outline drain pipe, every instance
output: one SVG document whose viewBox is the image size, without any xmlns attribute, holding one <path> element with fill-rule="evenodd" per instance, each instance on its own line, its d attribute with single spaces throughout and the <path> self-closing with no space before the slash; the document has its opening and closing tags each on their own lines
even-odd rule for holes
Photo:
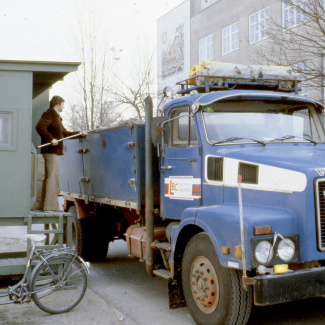
<svg viewBox="0 0 325 325">
<path fill-rule="evenodd" d="M 153 106 L 152 99 L 149 95 L 145 100 L 145 209 L 146 231 L 146 270 L 149 275 L 153 275 L 153 250 L 151 246 L 153 242 L 154 236 L 153 237 L 154 232 L 153 227 L 154 222 L 153 213 L 154 206 L 153 201 L 153 181 L 152 158 L 152 145 L 151 126 L 152 122 Z"/>
</svg>

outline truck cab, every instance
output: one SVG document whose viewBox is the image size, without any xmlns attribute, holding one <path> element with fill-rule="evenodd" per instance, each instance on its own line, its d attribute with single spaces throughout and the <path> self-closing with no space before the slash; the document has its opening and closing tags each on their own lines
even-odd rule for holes
<svg viewBox="0 0 325 325">
<path fill-rule="evenodd" d="M 148 274 L 168 279 L 170 308 L 187 305 L 197 324 L 245 324 L 248 320 L 252 305 L 267 305 L 281 303 L 325 294 L 325 199 L 325 133 L 323 123 L 323 105 L 310 98 L 299 95 L 299 79 L 290 68 L 225 64 L 206 66 L 190 78 L 180 82 L 179 96 L 166 102 L 160 111 L 161 115 L 152 119 L 152 100 L 146 98 L 146 123 L 133 123 L 95 131 L 84 138 L 67 142 L 61 170 L 61 194 L 65 196 L 65 210 L 73 214 L 77 247 L 85 259 L 106 259 L 109 241 L 125 238 L 130 254 L 145 261 Z"/>
<path fill-rule="evenodd" d="M 210 89 L 210 77 L 203 85 L 190 88 L 188 84 L 190 79 L 183 82 L 183 96 L 167 103 L 163 110 L 166 117 L 161 155 L 161 213 L 163 218 L 177 220 L 170 229 L 172 250 L 171 256 L 174 278 L 180 277 L 185 298 L 195 320 L 201 325 L 220 315 L 220 300 L 225 282 L 229 291 L 238 271 L 243 280 L 238 284 L 244 288 L 243 311 L 250 305 L 251 294 L 256 305 L 265 305 L 285 302 L 312 296 L 320 289 L 319 281 L 324 281 L 324 249 L 323 202 L 325 138 L 323 123 L 323 106 L 311 99 L 299 95 L 294 88 L 279 89 L 280 80 L 263 80 L 256 86 L 252 79 L 237 83 L 238 77 L 227 81 L 237 85 L 234 90 L 228 85 L 221 89 Z M 248 320 L 247 315 L 242 317 L 243 324 Z M 189 94 L 194 89 L 200 93 Z M 227 281 L 220 281 L 224 276 Z"/>
</svg>

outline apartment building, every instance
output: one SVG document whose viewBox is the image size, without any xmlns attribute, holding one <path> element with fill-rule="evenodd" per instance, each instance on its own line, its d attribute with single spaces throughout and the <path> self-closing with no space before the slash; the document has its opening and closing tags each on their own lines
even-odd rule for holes
<svg viewBox="0 0 325 325">
<path fill-rule="evenodd" d="M 190 67 L 205 61 L 213 60 L 214 61 L 249 64 L 272 64 L 276 61 L 288 65 L 289 47 L 289 33 L 299 29 L 299 33 L 303 33 L 309 18 L 305 11 L 308 0 L 293 0 L 298 7 L 288 5 L 282 0 L 188 0 L 189 5 L 190 36 L 184 34 L 184 38 L 190 38 L 190 51 L 185 53 L 185 57 L 189 54 Z M 307 71 L 312 67 L 319 72 L 324 70 L 324 50 L 317 53 L 312 48 L 309 55 L 301 54 L 297 44 L 297 50 L 293 51 L 294 44 L 290 44 L 291 48 L 291 54 L 290 62 L 294 62 L 295 67 L 299 68 L 303 80 L 301 94 L 313 97 L 320 101 L 324 101 L 324 76 L 317 79 L 316 88 L 314 83 L 307 78 Z M 165 22 L 171 17 L 172 11 L 164 16 Z M 166 84 L 168 79 L 162 77 L 158 83 L 159 87 L 163 79 Z M 324 0 L 313 0 L 324 6 Z M 175 15 L 170 22 L 175 23 Z M 296 58 L 292 58 L 292 53 L 296 54 Z M 161 62 L 158 55 L 158 67 Z M 325 39 L 322 44 L 325 50 Z M 306 34 L 311 32 L 306 29 Z M 298 10 L 300 5 L 302 11 Z M 182 74 L 183 78 L 188 76 Z M 276 58 L 281 60 L 272 60 Z"/>
</svg>

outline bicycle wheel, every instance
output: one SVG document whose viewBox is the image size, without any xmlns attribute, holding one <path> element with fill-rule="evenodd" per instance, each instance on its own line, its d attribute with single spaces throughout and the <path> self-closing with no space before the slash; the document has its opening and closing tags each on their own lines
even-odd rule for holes
<svg viewBox="0 0 325 325">
<path fill-rule="evenodd" d="M 30 286 L 30 291 L 35 304 L 43 311 L 53 314 L 57 314 L 69 311 L 79 303 L 83 297 L 85 293 L 87 285 L 87 275 L 84 266 L 72 256 L 66 255 L 50 257 L 47 261 L 47 265 L 43 263 L 36 267 L 31 275 Z"/>
</svg>

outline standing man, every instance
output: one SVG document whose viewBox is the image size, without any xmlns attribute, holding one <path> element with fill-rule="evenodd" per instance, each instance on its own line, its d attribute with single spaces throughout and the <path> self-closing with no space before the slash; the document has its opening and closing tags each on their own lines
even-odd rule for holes
<svg viewBox="0 0 325 325">
<path fill-rule="evenodd" d="M 67 131 L 63 125 L 60 114 L 63 110 L 65 101 L 61 96 L 53 96 L 51 100 L 49 109 L 45 111 L 36 126 L 37 131 L 41 137 L 41 144 L 50 143 L 52 144 L 42 148 L 41 151 L 45 161 L 45 177 L 43 182 L 41 203 L 40 204 L 40 209 L 45 211 L 60 211 L 58 202 L 59 184 L 59 156 L 63 154 L 63 141 L 58 142 L 58 140 L 68 136 L 80 134 L 80 132 L 75 132 Z M 80 136 L 86 136 L 88 132 L 84 131 Z"/>
</svg>

